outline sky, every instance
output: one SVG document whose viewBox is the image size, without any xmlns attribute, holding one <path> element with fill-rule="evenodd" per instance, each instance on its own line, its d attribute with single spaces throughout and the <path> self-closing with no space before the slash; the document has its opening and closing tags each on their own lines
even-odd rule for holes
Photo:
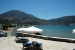
<svg viewBox="0 0 75 50">
<path fill-rule="evenodd" d="M 39 18 L 48 20 L 51 19 L 62 17 L 64 16 L 75 15 L 75 0 L 0 0 L 0 14 L 1 14 L 8 11 L 13 10 L 19 10 L 24 12 L 27 13 L 31 14 Z"/>
</svg>

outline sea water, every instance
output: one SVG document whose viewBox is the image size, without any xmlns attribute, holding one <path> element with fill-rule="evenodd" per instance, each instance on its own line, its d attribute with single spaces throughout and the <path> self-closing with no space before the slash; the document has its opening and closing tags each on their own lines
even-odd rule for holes
<svg viewBox="0 0 75 50">
<path fill-rule="evenodd" d="M 57 37 L 66 38 L 71 38 L 75 39 L 75 34 L 73 33 L 72 32 L 73 29 L 75 29 L 75 26 L 71 26 L 59 25 L 52 25 L 48 26 L 34 26 L 38 28 L 43 29 L 42 35 L 53 37 Z M 12 35 L 16 35 L 16 30 L 18 28 L 15 28 L 15 29 L 12 33 Z"/>
</svg>

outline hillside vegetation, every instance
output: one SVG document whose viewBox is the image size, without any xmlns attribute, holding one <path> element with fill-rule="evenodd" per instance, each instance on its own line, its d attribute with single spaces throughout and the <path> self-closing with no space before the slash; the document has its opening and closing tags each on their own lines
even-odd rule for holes
<svg viewBox="0 0 75 50">
<path fill-rule="evenodd" d="M 67 25 L 71 25 L 75 24 L 75 16 L 66 16 L 58 18 L 54 19 L 52 19 L 48 20 L 52 23 L 50 24 L 59 25 L 61 24 L 62 26 L 64 24 L 65 25 L 69 24 Z"/>
<path fill-rule="evenodd" d="M 71 24 L 75 24 L 75 16 L 74 15 L 72 16 L 66 16 L 54 19 L 47 20 L 38 18 L 35 16 L 31 14 L 26 13 L 18 10 L 10 10 L 12 11 L 8 11 L 4 13 L 0 14 L 0 24 L 19 24 L 32 25 L 61 25 L 65 24 L 63 25 Z"/>
<path fill-rule="evenodd" d="M 24 12 L 17 10 L 12 10 L 7 12 L 6 12 L 2 14 L 0 14 L 0 23 L 6 23 L 11 24 L 12 23 L 17 24 L 21 24 L 34 25 L 45 25 L 46 24 L 47 25 L 51 23 L 46 20 L 42 19 L 36 17 L 31 14 L 28 14 Z"/>
</svg>

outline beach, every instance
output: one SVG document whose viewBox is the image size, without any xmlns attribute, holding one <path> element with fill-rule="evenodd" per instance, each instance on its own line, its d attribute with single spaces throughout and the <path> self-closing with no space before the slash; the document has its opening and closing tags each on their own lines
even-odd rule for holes
<svg viewBox="0 0 75 50">
<path fill-rule="evenodd" d="M 70 43 L 57 41 L 48 40 L 36 38 L 28 37 L 24 37 L 27 38 L 28 38 L 30 42 L 34 41 L 41 42 L 43 44 L 42 49 L 43 50 L 71 50 L 75 49 L 75 44 L 74 43 Z M 15 41 L 16 37 L 15 36 L 11 36 L 11 34 L 14 28 L 10 28 L 6 31 L 4 31 L 8 33 L 6 34 L 9 36 L 5 37 L 1 37 L 0 40 L 0 50 L 22 50 L 23 46 L 22 43 L 16 43 Z"/>
<path fill-rule="evenodd" d="M 60 42 L 56 41 L 47 40 L 39 39 L 35 38 L 27 37 L 29 40 L 30 41 L 35 41 L 42 42 L 43 46 L 42 49 L 45 50 L 73 50 L 75 48 L 75 44 L 73 43 Z M 16 43 L 15 40 L 16 37 L 15 36 L 11 36 L 11 37 L 0 38 L 0 50 L 22 50 L 22 46 L 23 48 L 22 43 Z"/>
</svg>

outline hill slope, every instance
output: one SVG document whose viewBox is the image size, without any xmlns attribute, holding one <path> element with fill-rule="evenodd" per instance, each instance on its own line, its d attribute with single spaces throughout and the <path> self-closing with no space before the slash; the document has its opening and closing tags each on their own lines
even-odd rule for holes
<svg viewBox="0 0 75 50">
<path fill-rule="evenodd" d="M 65 25 L 68 24 L 75 24 L 75 16 L 66 16 L 62 17 L 59 18 L 53 19 L 48 20 L 52 23 L 50 24 L 56 24 L 54 25 L 58 24 L 57 25 L 63 24 Z"/>
<path fill-rule="evenodd" d="M 75 16 L 66 16 L 54 19 L 47 20 L 41 19 L 36 17 L 31 14 L 26 13 L 18 10 L 10 10 L 12 11 L 7 11 L 7 12 L 0 14 L 0 24 L 5 23 L 9 24 L 13 23 L 17 24 L 21 24 L 34 25 L 62 25 L 65 24 L 63 25 L 71 24 L 75 24 Z"/>
<path fill-rule="evenodd" d="M 47 24 L 51 23 L 46 20 L 42 19 L 40 19 L 36 17 L 31 14 L 28 14 L 24 12 L 17 10 L 12 10 L 7 12 L 6 12 L 2 14 L 0 14 L 0 23 L 6 23 L 10 24 L 13 23 L 22 24 L 26 24 L 39 25 Z"/>
</svg>

